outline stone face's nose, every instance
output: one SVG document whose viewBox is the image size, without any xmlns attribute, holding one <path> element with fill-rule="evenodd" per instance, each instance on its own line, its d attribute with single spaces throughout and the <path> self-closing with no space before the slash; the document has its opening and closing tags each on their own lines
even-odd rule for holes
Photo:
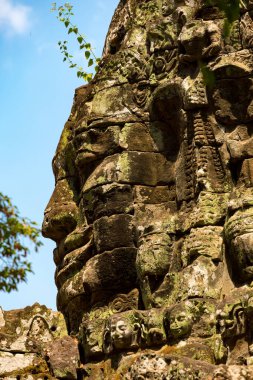
<svg viewBox="0 0 253 380">
<path fill-rule="evenodd" d="M 48 204 L 46 208 L 45 213 L 44 219 L 42 227 L 42 233 L 44 237 L 49 238 L 57 242 L 63 239 L 70 233 L 74 230 L 77 224 L 78 212 L 78 208 L 74 200 L 74 195 L 71 189 L 70 183 L 68 179 L 64 179 L 57 182 L 55 189 Z"/>
<path fill-rule="evenodd" d="M 42 233 L 44 237 L 49 238 L 57 242 L 58 242 L 67 236 L 71 232 L 75 229 L 77 223 L 76 218 L 77 220 L 77 210 L 76 206 L 74 202 L 70 202 L 70 203 L 62 205 L 57 208 L 52 209 L 48 208 L 46 209 L 43 223 L 42 228 Z"/>
</svg>

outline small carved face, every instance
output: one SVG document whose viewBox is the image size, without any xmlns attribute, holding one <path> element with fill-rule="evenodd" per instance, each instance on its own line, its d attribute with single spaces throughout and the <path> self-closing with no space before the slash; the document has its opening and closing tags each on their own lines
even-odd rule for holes
<svg viewBox="0 0 253 380">
<path fill-rule="evenodd" d="M 164 275 L 168 272 L 171 256 L 171 240 L 169 236 L 165 233 L 155 233 L 153 234 L 144 236 L 140 241 L 140 245 L 138 251 L 136 263 L 140 276 L 143 277 L 147 275 Z"/>
<path fill-rule="evenodd" d="M 44 317 L 38 315 L 33 318 L 27 335 L 28 337 L 27 343 L 31 348 L 31 346 L 39 348 L 43 344 L 51 341 L 53 337 L 52 333 L 49 327 L 48 323 L 44 318 Z"/>
<path fill-rule="evenodd" d="M 193 321 L 193 317 L 191 313 L 187 312 L 187 310 L 185 310 L 181 309 L 181 310 L 172 311 L 170 315 L 169 325 L 169 329 L 171 334 L 174 338 L 181 338 L 189 333 L 192 327 Z"/>
<path fill-rule="evenodd" d="M 34 319 L 31 326 L 30 330 L 30 334 L 33 335 L 37 335 L 43 331 L 46 327 L 45 323 L 43 319 L 39 317 L 38 317 Z"/>
<path fill-rule="evenodd" d="M 111 325 L 111 338 L 113 346 L 117 349 L 121 349 L 130 347 L 133 341 L 134 333 L 132 328 L 128 320 L 124 318 L 125 319 L 119 318 L 112 318 Z"/>
</svg>

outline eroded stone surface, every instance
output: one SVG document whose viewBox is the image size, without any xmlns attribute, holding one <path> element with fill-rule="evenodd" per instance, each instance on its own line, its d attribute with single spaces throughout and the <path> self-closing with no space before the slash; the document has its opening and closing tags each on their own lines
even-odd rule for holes
<svg viewBox="0 0 253 380">
<path fill-rule="evenodd" d="M 43 305 L 37 303 L 32 306 L 21 309 L 6 311 L 1 310 L 0 343 L 0 378 L 9 380 L 13 379 L 18 380 L 43 380 L 64 379 L 76 379 L 76 369 L 79 365 L 79 355 L 76 340 L 68 336 L 63 314 L 48 309 Z M 55 360 L 55 351 L 57 351 L 57 360 Z"/>
<path fill-rule="evenodd" d="M 240 17 L 232 24 L 230 36 L 223 37 L 224 16 L 214 2 L 186 0 L 122 0 L 118 5 L 107 36 L 100 70 L 91 83 L 76 90 L 72 111 L 63 131 L 53 162 L 56 186 L 45 212 L 43 234 L 57 242 L 54 254 L 58 292 L 57 303 L 67 322 L 68 332 L 79 338 L 81 357 L 80 376 L 86 379 L 248 379 L 252 378 L 253 352 L 252 320 L 253 240 L 253 118 L 252 1 L 240 2 Z M 206 70 L 214 80 L 212 86 L 207 83 Z"/>
</svg>

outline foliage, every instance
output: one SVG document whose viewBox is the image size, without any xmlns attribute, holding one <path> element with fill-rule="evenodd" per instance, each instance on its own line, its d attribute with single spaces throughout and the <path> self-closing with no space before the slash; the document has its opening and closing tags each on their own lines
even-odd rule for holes
<svg viewBox="0 0 253 380">
<path fill-rule="evenodd" d="M 8 292 L 13 290 L 17 290 L 17 285 L 21 282 L 26 281 L 28 272 L 32 272 L 31 263 L 26 259 L 30 251 L 27 246 L 30 241 L 34 247 L 36 252 L 42 244 L 39 240 L 40 231 L 36 227 L 36 223 L 29 220 L 29 219 L 20 217 L 17 207 L 13 205 L 9 197 L 5 196 L 0 191 L 0 290 Z"/>
<path fill-rule="evenodd" d="M 73 7 L 69 2 L 57 7 L 56 3 L 52 3 L 52 11 L 57 11 L 58 13 L 57 19 L 64 24 L 69 34 L 74 33 L 76 36 L 76 40 L 79 46 L 80 50 L 84 50 L 84 57 L 87 62 L 88 67 L 94 67 L 95 71 L 98 71 L 100 59 L 96 57 L 90 43 L 86 41 L 84 35 L 80 33 L 78 27 L 71 22 L 71 17 L 74 16 Z M 230 33 L 231 27 L 233 22 L 239 19 L 240 11 L 240 6 L 245 8 L 244 0 L 205 0 L 207 5 L 218 7 L 225 15 L 224 27 L 223 31 L 224 33 L 224 37 L 228 37 Z M 57 42 L 64 57 L 63 60 L 68 62 L 70 68 L 76 68 L 77 72 L 77 77 L 83 79 L 89 83 L 94 75 L 85 71 L 82 67 L 78 67 L 77 63 L 74 63 L 72 59 L 73 57 L 68 50 L 68 40 Z M 208 86 L 212 87 L 215 81 L 214 75 L 211 72 L 201 61 L 200 63 L 200 67 L 205 81 Z"/>
<path fill-rule="evenodd" d="M 213 87 L 215 83 L 215 77 L 214 73 L 210 70 L 206 64 L 201 61 L 199 61 L 200 70 L 201 70 L 204 79 L 204 83 L 210 88 L 214 88 Z"/>
<path fill-rule="evenodd" d="M 73 6 L 69 3 L 57 7 L 56 3 L 52 3 L 52 11 L 57 11 L 58 13 L 57 19 L 62 22 L 67 30 L 68 34 L 74 34 L 76 37 L 76 42 L 78 43 L 79 49 L 84 51 L 84 57 L 87 62 L 88 67 L 94 67 L 95 71 L 98 71 L 100 59 L 96 57 L 90 43 L 86 41 L 84 35 L 80 33 L 78 27 L 72 23 L 71 18 L 74 14 L 72 10 L 73 10 Z M 85 71 L 83 67 L 78 67 L 77 63 L 73 62 L 73 55 L 70 54 L 68 50 L 68 41 L 59 41 L 58 43 L 60 50 L 64 57 L 63 60 L 68 62 L 70 68 L 75 68 L 77 71 L 77 77 L 86 80 L 84 81 L 90 82 L 93 76 L 93 74 Z"/>
</svg>

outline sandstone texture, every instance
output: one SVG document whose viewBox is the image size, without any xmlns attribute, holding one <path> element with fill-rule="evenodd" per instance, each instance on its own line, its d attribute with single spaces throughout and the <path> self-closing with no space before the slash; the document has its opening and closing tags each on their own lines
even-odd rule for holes
<svg viewBox="0 0 253 380">
<path fill-rule="evenodd" d="M 45 211 L 43 234 L 55 241 L 54 260 L 56 265 L 57 307 L 64 316 L 70 338 L 56 337 L 44 349 L 44 339 L 50 339 L 47 332 L 40 333 L 34 343 L 37 348 L 29 351 L 22 339 L 7 342 L 2 350 L 1 370 L 5 377 L 5 368 L 12 368 L 12 355 L 17 364 L 23 354 L 22 368 L 28 368 L 34 360 L 43 360 L 36 365 L 57 378 L 92 380 L 142 380 L 146 379 L 227 380 L 253 379 L 253 95 L 253 4 L 251 0 L 240 1 L 240 17 L 232 25 L 229 36 L 224 36 L 224 16 L 215 3 L 197 0 L 121 0 L 113 17 L 106 40 L 100 69 L 91 83 L 77 89 L 69 118 L 64 127 L 53 161 L 56 186 Z M 64 366 L 61 358 L 67 351 L 71 360 Z"/>
<path fill-rule="evenodd" d="M 77 369 L 79 366 L 79 353 L 77 347 L 77 339 L 68 336 L 66 325 L 62 314 L 51 310 L 37 303 L 32 306 L 16 310 L 6 311 L 0 310 L 0 379 L 11 380 L 30 380 L 77 379 Z M 57 351 L 57 360 L 55 358 Z"/>
</svg>

